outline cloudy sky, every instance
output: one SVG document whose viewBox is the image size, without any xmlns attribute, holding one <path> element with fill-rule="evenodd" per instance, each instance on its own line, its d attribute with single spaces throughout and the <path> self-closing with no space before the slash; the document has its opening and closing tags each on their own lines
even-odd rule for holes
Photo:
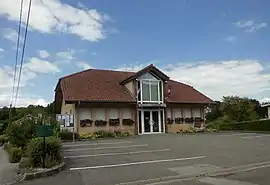
<svg viewBox="0 0 270 185">
<path fill-rule="evenodd" d="M 270 101 L 270 39 L 269 35 L 270 31 L 269 1 L 263 0 L 259 2 L 251 0 L 241 1 L 228 0 L 224 1 L 169 0 L 171 1 L 143 0 L 130 1 L 122 0 L 113 1 L 109 0 L 33 0 L 19 95 L 18 97 L 17 106 L 24 106 L 30 104 L 38 104 L 45 105 L 54 100 L 54 89 L 59 78 L 68 74 L 91 68 L 134 70 L 138 70 L 147 65 L 153 63 L 173 79 L 188 83 L 215 100 L 219 100 L 226 95 L 235 95 L 252 97 L 262 101 Z M 11 97 L 18 25 L 20 4 L 20 0 L 1 0 L 0 15 L 0 107 L 9 104 Z M 24 0 L 23 23 L 22 34 L 25 30 L 26 16 L 29 0 Z"/>
</svg>

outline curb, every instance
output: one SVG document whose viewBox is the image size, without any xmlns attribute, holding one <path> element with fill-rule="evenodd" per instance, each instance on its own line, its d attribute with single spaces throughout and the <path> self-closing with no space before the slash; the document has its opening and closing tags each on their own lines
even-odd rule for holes
<svg viewBox="0 0 270 185">
<path fill-rule="evenodd" d="M 77 141 L 89 141 L 104 140 L 110 140 L 119 139 L 134 138 L 138 136 L 135 135 L 133 136 L 129 136 L 115 137 L 110 137 L 102 138 L 88 139 L 80 139 Z"/>
<path fill-rule="evenodd" d="M 33 179 L 45 177 L 53 175 L 62 171 L 66 168 L 66 164 L 67 163 L 63 162 L 58 165 L 52 168 L 46 169 L 43 170 L 45 171 L 35 172 L 27 173 L 27 172 L 25 173 L 20 181 L 28 180 L 32 180 Z"/>
<path fill-rule="evenodd" d="M 123 139 L 134 138 L 138 136 L 136 135 L 132 135 L 134 136 L 130 136 L 116 137 L 110 137 L 102 138 L 88 139 L 79 139 L 75 140 L 75 142 L 84 141 L 91 141 L 106 140 L 112 140 Z M 61 140 L 61 142 L 65 144 L 74 142 L 71 140 Z"/>
</svg>

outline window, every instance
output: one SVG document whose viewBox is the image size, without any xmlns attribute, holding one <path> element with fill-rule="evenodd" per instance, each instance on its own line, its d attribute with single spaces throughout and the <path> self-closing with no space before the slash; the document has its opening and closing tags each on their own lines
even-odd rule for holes
<svg viewBox="0 0 270 185">
<path fill-rule="evenodd" d="M 131 113 L 131 109 L 127 108 L 123 109 L 122 110 L 122 119 L 131 119 L 132 118 Z"/>
<path fill-rule="evenodd" d="M 146 101 L 150 101 L 150 88 L 149 84 L 151 84 L 147 81 L 142 81 L 142 100 Z"/>
<path fill-rule="evenodd" d="M 163 89 L 162 85 L 163 85 L 162 81 L 158 79 L 152 75 L 148 73 L 146 73 L 139 78 L 138 83 L 138 91 L 139 89 L 138 97 L 139 95 L 138 100 L 140 102 L 151 102 L 162 103 L 163 101 Z"/>
<path fill-rule="evenodd" d="M 118 109 L 112 108 L 110 109 L 109 110 L 109 119 L 115 119 L 119 118 L 118 111 Z"/>
<path fill-rule="evenodd" d="M 183 109 L 184 115 L 185 118 L 190 118 L 191 116 L 191 109 L 189 108 L 185 108 Z"/>
<path fill-rule="evenodd" d="M 86 108 L 79 108 L 78 110 L 78 114 L 79 120 L 90 119 L 91 119 L 91 113 L 90 109 Z"/>
<path fill-rule="evenodd" d="M 92 110 L 92 114 L 94 118 L 94 120 L 106 120 L 105 111 L 105 109 L 103 108 L 95 108 Z"/>
<path fill-rule="evenodd" d="M 194 108 L 192 109 L 193 113 L 193 117 L 201 117 L 201 109 L 199 108 Z"/>
<path fill-rule="evenodd" d="M 174 118 L 182 118 L 182 112 L 181 108 L 175 108 L 174 111 Z"/>
</svg>

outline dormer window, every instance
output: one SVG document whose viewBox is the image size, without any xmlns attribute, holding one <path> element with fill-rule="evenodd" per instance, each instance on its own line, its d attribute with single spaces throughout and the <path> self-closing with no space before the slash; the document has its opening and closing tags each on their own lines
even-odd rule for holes
<svg viewBox="0 0 270 185">
<path fill-rule="evenodd" d="M 141 103 L 163 103 L 163 84 L 162 80 L 161 80 L 149 73 L 146 73 L 138 78 L 138 102 Z"/>
</svg>

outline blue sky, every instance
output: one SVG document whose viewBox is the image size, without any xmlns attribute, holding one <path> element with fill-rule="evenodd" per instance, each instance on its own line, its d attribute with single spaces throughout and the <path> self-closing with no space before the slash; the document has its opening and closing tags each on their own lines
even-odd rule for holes
<svg viewBox="0 0 270 185">
<path fill-rule="evenodd" d="M 115 1 L 107 0 L 82 0 L 78 1 L 64 0 L 34 0 L 31 13 L 30 24 L 30 30 L 28 34 L 25 58 L 22 77 L 22 83 L 17 105 L 38 104 L 44 104 L 53 101 L 55 85 L 60 77 L 89 68 L 99 68 L 135 71 L 149 64 L 153 63 L 173 79 L 190 84 L 215 100 L 219 100 L 225 95 L 235 95 L 252 97 L 262 101 L 270 101 L 270 57 L 269 52 L 270 40 L 269 33 L 270 15 L 268 9 L 270 2 L 266 1 L 257 2 L 252 0 L 242 1 L 212 1 L 208 0 L 202 1 L 180 0 L 161 1 L 151 0 L 147 1 L 141 0 L 133 1 L 119 0 Z M 19 0 L 2 0 L 0 10 L 0 106 L 9 105 L 12 88 L 12 73 L 15 60 L 15 53 L 16 37 L 19 14 Z M 29 0 L 25 0 L 23 19 L 25 23 L 28 4 Z"/>
</svg>

